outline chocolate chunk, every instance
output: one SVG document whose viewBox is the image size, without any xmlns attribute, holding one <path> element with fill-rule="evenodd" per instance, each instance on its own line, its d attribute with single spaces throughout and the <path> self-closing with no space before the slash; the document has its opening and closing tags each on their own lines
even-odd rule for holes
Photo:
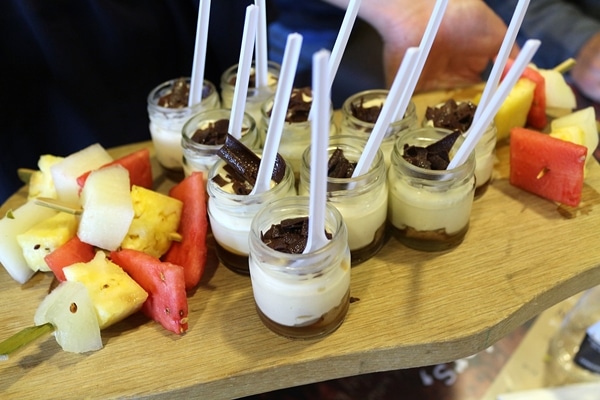
<svg viewBox="0 0 600 400">
<path fill-rule="evenodd" d="M 370 123 L 375 123 L 382 109 L 382 105 L 377 105 L 369 107 L 364 107 L 364 98 L 360 98 L 360 104 L 357 105 L 353 103 L 351 105 L 351 112 L 354 117 L 362 121 Z"/>
<path fill-rule="evenodd" d="M 457 130 L 434 143 L 425 147 L 405 145 L 404 149 L 403 158 L 410 163 L 419 167 L 432 170 L 445 170 L 450 162 L 449 153 L 457 138 L 462 134 Z"/>
<path fill-rule="evenodd" d="M 170 91 L 166 94 L 161 97 L 158 101 L 158 105 L 162 107 L 171 108 L 183 108 L 188 106 L 189 91 L 190 87 L 185 78 L 179 78 L 174 82 Z"/>
<path fill-rule="evenodd" d="M 308 229 L 309 217 L 298 217 L 283 220 L 278 224 L 274 224 L 265 232 L 261 232 L 261 239 L 268 247 L 281 252 L 291 254 L 301 254 L 304 250 L 306 246 L 308 234 Z M 331 234 L 326 232 L 327 239 L 331 239 Z"/>
<path fill-rule="evenodd" d="M 285 122 L 292 123 L 303 122 L 308 121 L 308 118 L 312 104 L 312 91 L 310 87 L 303 87 L 299 88 L 294 88 L 291 93 L 286 114 Z M 272 109 L 268 111 L 269 118 L 271 115 Z M 306 98 L 310 99 L 307 102 Z"/>
<path fill-rule="evenodd" d="M 328 161 L 328 171 L 327 176 L 333 178 L 351 178 L 357 163 L 355 162 L 351 162 L 345 157 L 342 149 L 336 148 L 330 157 Z"/>
<path fill-rule="evenodd" d="M 464 133 L 471 126 L 477 106 L 473 102 L 466 101 L 458 103 L 454 100 L 450 99 L 442 105 L 437 107 L 428 107 L 425 114 L 425 118 L 430 121 L 432 121 L 434 126 L 451 130 L 459 130 Z"/>
<path fill-rule="evenodd" d="M 191 140 L 197 143 L 205 145 L 221 145 L 225 143 L 226 136 L 228 132 L 229 120 L 227 119 L 222 119 L 209 123 L 207 127 L 197 129 L 191 137 Z"/>
</svg>

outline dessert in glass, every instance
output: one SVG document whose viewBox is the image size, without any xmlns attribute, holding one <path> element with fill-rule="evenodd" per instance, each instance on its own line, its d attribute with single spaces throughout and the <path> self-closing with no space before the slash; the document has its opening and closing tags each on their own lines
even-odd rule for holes
<svg viewBox="0 0 600 400">
<path fill-rule="evenodd" d="M 447 170 L 447 164 L 456 150 L 464 140 L 460 132 L 430 127 L 424 127 L 405 134 L 396 142 L 392 155 L 392 163 L 388 172 L 389 188 L 389 200 L 388 219 L 392 235 L 407 247 L 425 251 L 440 251 L 454 248 L 462 242 L 468 230 L 475 188 L 475 157 L 473 151 L 464 163 L 455 168 Z"/>
<path fill-rule="evenodd" d="M 423 125 L 433 126 L 452 130 L 457 128 L 464 134 L 471 126 L 477 106 L 473 103 L 469 101 L 457 101 L 450 99 L 445 102 L 426 109 Z M 492 121 L 475 147 L 475 172 L 476 180 L 475 199 L 480 198 L 487 190 L 492 180 L 493 170 L 496 159 L 495 151 L 497 139 L 497 131 L 495 123 Z"/>
<path fill-rule="evenodd" d="M 281 66 L 277 63 L 269 61 L 267 67 L 267 86 L 260 88 L 255 87 L 255 64 L 253 63 L 250 70 L 249 83 L 244 111 L 251 115 L 257 124 L 257 128 L 261 133 L 265 127 L 260 126 L 261 120 L 261 109 L 264 103 L 275 94 L 280 74 Z M 237 63 L 226 70 L 221 76 L 220 86 L 221 92 L 221 100 L 223 108 L 232 108 L 237 75 L 238 65 Z"/>
<path fill-rule="evenodd" d="M 210 169 L 219 158 L 217 152 L 225 142 L 228 131 L 231 110 L 227 109 L 219 108 L 218 109 L 206 110 L 199 113 L 190 118 L 183 126 L 181 138 L 181 144 L 183 151 L 183 168 L 185 176 L 189 176 L 193 172 L 199 171 L 203 173 L 206 181 L 209 174 Z M 245 144 L 248 148 L 258 150 L 260 146 L 260 140 L 254 119 L 249 114 L 245 113 L 242 122 L 241 142 Z"/>
<path fill-rule="evenodd" d="M 279 153 L 290 163 L 296 179 L 298 182 L 302 163 L 302 155 L 304 151 L 311 143 L 311 123 L 309 120 L 309 115 L 312 104 L 312 91 L 310 87 L 293 88 L 291 94 L 284 125 L 278 149 Z M 274 98 L 270 98 L 262 107 L 262 126 L 265 128 L 259 132 L 266 132 L 270 124 L 271 113 L 273 106 Z M 338 131 L 333 120 L 333 113 L 329 112 L 332 116 L 331 119 L 329 135 L 333 135 Z"/>
<path fill-rule="evenodd" d="M 276 199 L 296 196 L 295 181 L 291 168 L 282 157 L 277 158 L 272 178 L 270 190 L 260 193 L 251 193 L 256 177 L 260 158 L 253 151 L 237 141 L 237 149 L 244 147 L 243 151 L 256 157 L 256 166 L 247 168 L 253 172 L 243 173 L 238 170 L 236 163 L 227 162 L 223 159 L 219 159 L 213 166 L 209 172 L 207 185 L 208 201 L 208 213 L 211 229 L 216 242 L 217 255 L 222 263 L 233 272 L 249 275 L 248 260 L 249 249 L 248 240 L 252 219 L 259 210 L 266 204 Z M 245 157 L 239 152 L 241 163 L 246 163 Z"/>
<path fill-rule="evenodd" d="M 168 172 L 172 172 L 175 176 L 183 171 L 182 160 L 181 134 L 183 125 L 193 115 L 203 110 L 219 108 L 220 104 L 219 94 L 212 83 L 205 80 L 204 83 L 201 102 L 190 107 L 188 101 L 190 86 L 190 78 L 178 78 L 161 83 L 150 92 L 147 98 L 147 108 L 150 122 L 149 127 L 158 162 Z"/>
<path fill-rule="evenodd" d="M 340 134 L 356 136 L 368 140 L 385 101 L 388 95 L 389 91 L 384 89 L 376 89 L 359 92 L 346 99 L 342 106 L 342 117 L 341 121 Z M 389 126 L 380 147 L 383 153 L 386 166 L 389 167 L 392 152 L 394 144 L 398 137 L 403 133 L 418 127 L 418 121 L 415 104 L 411 101 L 408 105 L 405 114 L 403 118 L 392 122 Z"/>
<path fill-rule="evenodd" d="M 309 217 L 309 197 L 297 196 L 274 201 L 265 206 L 255 217 L 252 223 L 249 242 L 250 248 L 249 264 L 252 287 L 257 312 L 264 325 L 277 334 L 294 339 L 315 339 L 331 333 L 341 325 L 349 309 L 351 269 L 346 227 L 338 210 L 331 204 L 326 204 L 325 229 L 330 239 L 324 246 L 303 254 L 306 245 Z"/>
<path fill-rule="evenodd" d="M 353 136 L 337 135 L 329 138 L 328 155 L 327 201 L 336 207 L 341 214 L 346 224 L 348 233 L 348 242 L 351 253 L 351 261 L 353 266 L 365 261 L 375 255 L 383 246 L 386 240 L 386 225 L 388 206 L 388 185 L 383 154 L 380 148 L 370 168 L 367 173 L 357 177 L 351 177 L 354 169 L 366 145 L 366 140 Z M 299 195 L 308 195 L 310 188 L 310 173 L 311 147 L 304 151 L 299 188 Z"/>
</svg>

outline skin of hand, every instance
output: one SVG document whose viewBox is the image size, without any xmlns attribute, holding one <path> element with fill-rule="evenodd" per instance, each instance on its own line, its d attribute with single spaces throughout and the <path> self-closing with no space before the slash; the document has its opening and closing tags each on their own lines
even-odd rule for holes
<svg viewBox="0 0 600 400">
<path fill-rule="evenodd" d="M 506 32 L 506 25 L 482 0 L 449 0 L 445 13 L 415 91 L 422 91 L 471 85 L 482 81 L 481 74 L 497 55 Z M 407 48 L 419 45 L 428 23 L 435 5 L 435 0 L 362 0 L 358 16 L 374 27 L 382 38 L 384 45 L 383 49 L 385 74 L 388 85 L 392 82 Z M 324 0 L 343 8 L 347 7 L 348 0 Z M 512 51 L 511 56 L 515 56 L 517 51 L 516 46 Z"/>
<path fill-rule="evenodd" d="M 571 76 L 578 88 L 585 96 L 594 101 L 600 102 L 600 33 L 596 33 L 581 49 L 576 58 L 576 63 L 571 72 Z"/>
</svg>

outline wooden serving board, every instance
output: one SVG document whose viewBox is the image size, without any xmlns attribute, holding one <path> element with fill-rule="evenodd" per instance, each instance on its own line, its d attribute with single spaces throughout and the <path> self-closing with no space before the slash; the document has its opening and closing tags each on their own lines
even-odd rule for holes
<svg viewBox="0 0 600 400">
<path fill-rule="evenodd" d="M 255 311 L 249 277 L 237 275 L 218 263 L 212 242 L 207 271 L 196 291 L 189 297 L 190 329 L 184 336 L 176 336 L 140 315 L 135 315 L 103 332 L 104 349 L 96 352 L 80 355 L 63 352 L 50 335 L 0 363 L 0 392 L 3 398 L 192 398 L 233 398 L 318 381 L 371 372 L 420 366 L 455 360 L 481 351 L 544 310 L 581 291 L 600 283 L 600 248 L 597 244 L 600 226 L 600 165 L 594 162 L 587 177 L 581 205 L 574 209 L 567 209 L 513 187 L 508 182 L 508 144 L 498 145 L 498 159 L 492 184 L 483 197 L 475 201 L 470 228 L 465 240 L 458 248 L 448 252 L 426 253 L 408 249 L 392 238 L 376 257 L 352 269 L 351 294 L 355 299 L 342 326 L 327 338 L 311 341 L 292 341 L 275 335 L 262 325 Z M 17 285 L 3 269 L 0 273 L 0 324 L 4 338 L 32 324 L 34 312 L 46 293 L 51 280 L 48 274 L 37 274 L 25 285 Z M 459 98 L 470 92 L 454 91 L 415 96 L 420 118 L 425 105 L 433 105 L 450 97 Z M 26 193 L 24 188 L 0 208 L 2 214 L 24 202 Z M 155 166 L 157 186 L 163 191 L 173 184 Z M 114 149 L 113 154 L 117 156 L 151 144 L 147 142 Z"/>
</svg>

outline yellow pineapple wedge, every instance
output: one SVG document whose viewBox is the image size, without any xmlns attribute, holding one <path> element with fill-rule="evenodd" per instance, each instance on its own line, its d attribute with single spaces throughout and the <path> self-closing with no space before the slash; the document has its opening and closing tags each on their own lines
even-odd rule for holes
<svg viewBox="0 0 600 400">
<path fill-rule="evenodd" d="M 134 211 L 134 217 L 126 236 L 121 244 L 121 248 L 133 249 L 138 250 L 159 258 L 169 249 L 173 236 L 177 231 L 181 216 L 181 212 L 183 203 L 179 200 L 163 194 L 141 187 L 134 185 L 131 190 L 131 195 Z"/>
<path fill-rule="evenodd" d="M 99 250 L 91 261 L 87 263 L 76 263 L 63 269 L 67 281 L 82 283 L 86 286 L 98 317 L 99 327 L 103 329 L 122 320 L 140 309 L 148 296 L 147 292 L 143 289 L 120 267 L 108 259 L 103 251 Z"/>
<path fill-rule="evenodd" d="M 44 259 L 44 257 L 66 242 L 76 234 L 77 230 L 78 221 L 76 216 L 65 212 L 60 212 L 50 217 L 41 221 L 23 233 L 17 235 L 16 239 L 22 249 L 24 257 L 29 267 L 34 271 L 41 271 L 48 272 L 50 269 Z"/>
<path fill-rule="evenodd" d="M 522 78 L 517 81 L 517 82 L 499 109 L 494 119 L 497 130 L 497 140 L 499 141 L 508 138 L 510 134 L 510 129 L 514 127 L 524 127 L 526 123 L 528 114 L 533 100 L 535 85 L 531 80 Z"/>
<path fill-rule="evenodd" d="M 65 158 L 48 154 L 40 156 L 38 163 L 39 170 L 33 172 L 29 180 L 28 187 L 28 198 L 30 199 L 40 197 L 56 198 L 57 195 L 50 169 L 52 165 L 54 165 L 62 161 Z"/>
</svg>

